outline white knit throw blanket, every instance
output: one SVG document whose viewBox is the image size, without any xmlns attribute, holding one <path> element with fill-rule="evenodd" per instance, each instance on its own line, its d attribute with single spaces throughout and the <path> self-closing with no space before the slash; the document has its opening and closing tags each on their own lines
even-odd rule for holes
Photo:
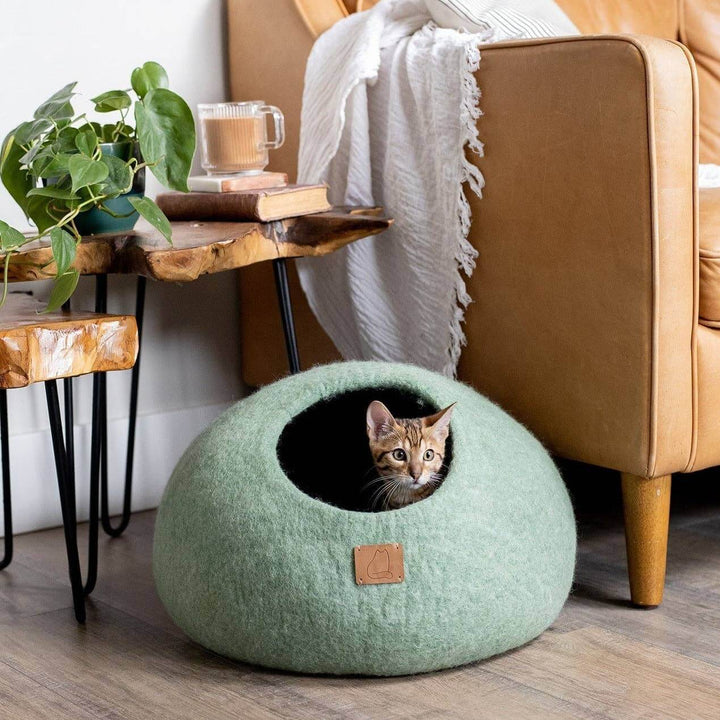
<svg viewBox="0 0 720 720">
<path fill-rule="evenodd" d="M 336 24 L 316 41 L 307 65 L 302 113 L 299 182 L 328 182 L 333 205 L 381 205 L 396 223 L 384 234 L 359 241 L 327 257 L 298 261 L 301 283 L 316 316 L 345 359 L 371 359 L 412 363 L 453 376 L 465 340 L 462 323 L 468 298 L 464 277 L 472 272 L 477 252 L 467 240 L 471 219 L 463 185 L 480 196 L 484 181 L 480 171 L 465 158 L 465 148 L 481 156 L 482 150 L 475 125 L 479 114 L 479 92 L 474 75 L 480 61 L 479 44 L 519 37 L 577 34 L 577 30 L 552 0 L 474 0 L 474 18 L 489 29 L 479 35 L 436 27 L 423 0 L 383 0 L 370 11 L 355 14 Z"/>
<path fill-rule="evenodd" d="M 436 27 L 423 0 L 384 0 L 369 11 L 352 15 L 334 26 L 316 41 L 307 65 L 302 113 L 299 182 L 328 182 L 332 204 L 382 205 L 396 223 L 382 235 L 362 240 L 328 256 L 298 263 L 301 282 L 314 313 L 345 359 L 374 359 L 412 363 L 453 376 L 464 342 L 462 322 L 468 297 L 463 275 L 472 273 L 476 252 L 467 239 L 471 219 L 463 184 L 479 195 L 484 182 L 479 170 L 465 159 L 465 147 L 480 155 L 483 150 L 476 131 L 479 93 L 474 74 L 480 60 L 478 44 L 509 38 L 506 24 L 497 20 L 499 1 L 489 2 L 488 31 L 477 35 Z M 537 34 L 538 22 L 528 21 L 526 38 Z M 558 11 L 552 0 L 536 0 L 532 5 L 547 5 Z M 512 25 L 516 28 L 523 16 L 512 10 Z"/>
</svg>

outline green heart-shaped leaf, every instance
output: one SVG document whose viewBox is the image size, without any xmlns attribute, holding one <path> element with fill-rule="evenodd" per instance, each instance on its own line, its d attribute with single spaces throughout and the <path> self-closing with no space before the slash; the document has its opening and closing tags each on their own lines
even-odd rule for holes
<svg viewBox="0 0 720 720">
<path fill-rule="evenodd" d="M 46 197 L 64 200 L 80 200 L 79 196 L 72 192 L 53 185 L 48 185 L 50 186 L 34 188 L 28 192 L 28 197 Z"/>
<path fill-rule="evenodd" d="M 34 156 L 32 160 L 28 165 L 32 175 L 36 177 L 42 177 L 42 172 L 51 162 L 55 156 L 55 154 L 50 146 L 38 144 L 35 147 L 39 150 Z"/>
<path fill-rule="evenodd" d="M 28 240 L 21 232 L 9 225 L 4 221 L 0 221 L 0 246 L 3 251 L 6 252 L 20 246 Z"/>
<path fill-rule="evenodd" d="M 133 181 L 133 173 L 129 165 L 120 158 L 109 155 L 103 155 L 101 160 L 108 168 L 108 176 L 103 187 L 103 193 L 116 196 L 127 192 L 131 189 Z"/>
<path fill-rule="evenodd" d="M 39 196 L 29 196 L 27 199 L 27 212 L 28 216 L 38 228 L 38 231 L 42 233 L 56 224 L 57 220 L 49 211 L 50 205 L 55 206 L 59 203 L 64 205 L 72 203 L 69 201 L 60 201 L 50 198 Z"/>
<path fill-rule="evenodd" d="M 77 83 L 73 82 L 66 85 L 55 93 L 36 109 L 34 116 L 36 119 L 43 118 L 51 118 L 55 119 L 68 117 L 72 117 L 73 113 L 73 109 L 69 102 L 74 94 L 73 91 Z"/>
<path fill-rule="evenodd" d="M 19 160 L 20 164 L 24 165 L 29 166 L 39 154 L 43 151 L 47 152 L 49 151 L 47 147 L 44 143 L 35 143 Z"/>
<path fill-rule="evenodd" d="M 37 177 L 42 178 L 56 178 L 67 175 L 69 168 L 69 159 L 73 156 L 66 153 L 55 154 L 49 148 L 47 152 L 43 152 L 35 161 L 32 167 L 33 174 Z"/>
<path fill-rule="evenodd" d="M 195 129 L 193 117 L 190 109 L 182 98 L 170 90 L 159 88 L 149 92 L 141 103 L 135 103 L 135 114 L 138 139 L 142 155 L 157 179 L 166 187 L 181 191 L 188 191 L 187 180 L 190 170 L 195 147 Z"/>
<path fill-rule="evenodd" d="M 162 211 L 153 200 L 147 197 L 137 198 L 139 197 L 130 197 L 128 200 L 138 213 L 157 229 L 158 229 L 170 244 L 172 244 L 172 228 L 168 219 Z"/>
<path fill-rule="evenodd" d="M 15 140 L 14 136 L 10 134 L 5 139 L 0 156 L 0 179 L 7 190 L 26 215 L 28 215 L 28 202 L 26 196 L 27 192 L 34 186 L 35 182 L 30 173 L 21 168 L 20 158 L 24 155 L 24 151 Z"/>
<path fill-rule="evenodd" d="M 79 128 L 75 140 L 75 145 L 78 150 L 85 155 L 91 157 L 95 151 L 98 145 L 98 140 L 95 128 L 91 124 L 86 124 Z"/>
<path fill-rule="evenodd" d="M 15 138 L 17 143 L 21 145 L 27 145 L 37 139 L 53 126 L 51 121 L 45 118 L 41 118 L 36 120 L 23 123 L 15 130 Z"/>
<path fill-rule="evenodd" d="M 121 124 L 117 133 L 118 135 L 118 141 L 121 141 L 134 138 L 135 130 L 131 125 L 125 124 Z"/>
<path fill-rule="evenodd" d="M 95 103 L 95 111 L 103 113 L 125 109 L 130 107 L 132 103 L 131 99 L 127 92 L 123 90 L 112 90 L 101 94 L 91 100 Z"/>
<path fill-rule="evenodd" d="M 169 83 L 167 74 L 163 67 L 156 62 L 152 61 L 148 61 L 141 67 L 135 68 L 131 75 L 131 84 L 133 89 L 142 100 L 151 90 L 161 88 L 169 88 Z"/>
<path fill-rule="evenodd" d="M 97 161 L 83 155 L 74 155 L 70 157 L 68 164 L 69 171 L 72 181 L 72 190 L 74 192 L 81 188 L 97 184 L 103 181 L 107 178 L 109 173 L 108 166 L 101 161 Z"/>
<path fill-rule="evenodd" d="M 46 313 L 52 312 L 57 310 L 71 297 L 77 286 L 79 278 L 79 272 L 73 268 L 58 277 L 54 285 L 49 298 L 47 306 L 43 312 Z"/>
<path fill-rule="evenodd" d="M 77 148 L 75 141 L 78 134 L 78 129 L 74 127 L 66 127 L 59 132 L 52 145 L 53 150 L 57 153 L 72 153 L 76 152 Z"/>
<path fill-rule="evenodd" d="M 108 143 L 113 142 L 113 134 L 117 127 L 117 123 L 110 123 L 102 125 L 101 131 L 98 135 L 103 143 Z"/>
<path fill-rule="evenodd" d="M 61 276 L 71 267 L 76 255 L 76 241 L 68 232 L 61 228 L 54 228 L 50 234 L 51 246 L 56 266 L 56 276 Z"/>
</svg>

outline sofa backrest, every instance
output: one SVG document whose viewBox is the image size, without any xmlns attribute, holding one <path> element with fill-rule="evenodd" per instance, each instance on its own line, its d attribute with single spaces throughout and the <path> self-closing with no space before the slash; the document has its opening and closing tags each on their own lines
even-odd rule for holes
<svg viewBox="0 0 720 720">
<path fill-rule="evenodd" d="M 678 39 L 690 49 L 696 62 L 698 75 L 700 110 L 700 161 L 720 163 L 720 0 L 556 0 L 583 34 L 616 33 L 644 34 L 674 40 Z"/>
<path fill-rule="evenodd" d="M 678 0 L 555 0 L 578 27 L 583 34 L 643 34 L 670 39 L 677 38 L 678 18 Z"/>
<path fill-rule="evenodd" d="M 699 88 L 700 114 L 700 161 L 720 164 L 720 0 L 678 0 L 681 10 L 679 18 L 679 40 L 690 49 L 696 62 Z"/>
<path fill-rule="evenodd" d="M 378 0 L 272 0 L 272 12 L 267 0 L 228 0 L 229 73 L 232 99 L 261 99 L 281 107 L 286 114 L 287 138 L 283 149 L 271 153 L 271 169 L 284 169 L 294 176 L 298 149 L 299 124 L 305 63 L 315 38 L 349 13 L 370 8 Z M 626 33 L 650 35 L 683 42 L 692 52 L 697 65 L 700 94 L 700 161 L 720 163 L 720 0 L 555 0 L 584 34 Z"/>
<path fill-rule="evenodd" d="M 671 39 L 676 39 L 678 24 L 678 5 L 683 0 L 555 0 L 584 34 L 617 33 L 627 33 L 644 34 Z M 342 0 L 349 12 L 354 12 L 359 9 L 368 9 L 380 0 Z"/>
</svg>

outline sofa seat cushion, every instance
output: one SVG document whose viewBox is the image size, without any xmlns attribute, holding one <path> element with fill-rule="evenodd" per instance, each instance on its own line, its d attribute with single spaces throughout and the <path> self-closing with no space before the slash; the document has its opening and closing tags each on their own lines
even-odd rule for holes
<svg viewBox="0 0 720 720">
<path fill-rule="evenodd" d="M 710 327 L 720 328 L 720 188 L 700 189 L 700 262 L 699 273 L 700 277 L 699 308 L 700 323 Z"/>
</svg>

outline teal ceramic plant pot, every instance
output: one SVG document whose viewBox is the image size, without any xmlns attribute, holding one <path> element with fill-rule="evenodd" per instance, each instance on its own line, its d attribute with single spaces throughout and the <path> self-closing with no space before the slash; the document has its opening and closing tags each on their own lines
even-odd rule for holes
<svg viewBox="0 0 720 720">
<path fill-rule="evenodd" d="M 135 176 L 132 188 L 129 192 L 105 202 L 105 206 L 115 214 L 114 216 L 97 208 L 93 208 L 77 216 L 75 224 L 80 234 L 85 235 L 104 233 L 119 233 L 132 230 L 140 216 L 130 203 L 129 198 L 135 197 L 139 198 L 144 196 L 145 186 L 145 170 L 141 169 Z M 103 155 L 111 155 L 126 160 L 130 158 L 132 153 L 138 154 L 139 150 L 136 144 L 131 142 L 119 142 L 115 143 L 102 143 L 100 147 Z"/>
</svg>

